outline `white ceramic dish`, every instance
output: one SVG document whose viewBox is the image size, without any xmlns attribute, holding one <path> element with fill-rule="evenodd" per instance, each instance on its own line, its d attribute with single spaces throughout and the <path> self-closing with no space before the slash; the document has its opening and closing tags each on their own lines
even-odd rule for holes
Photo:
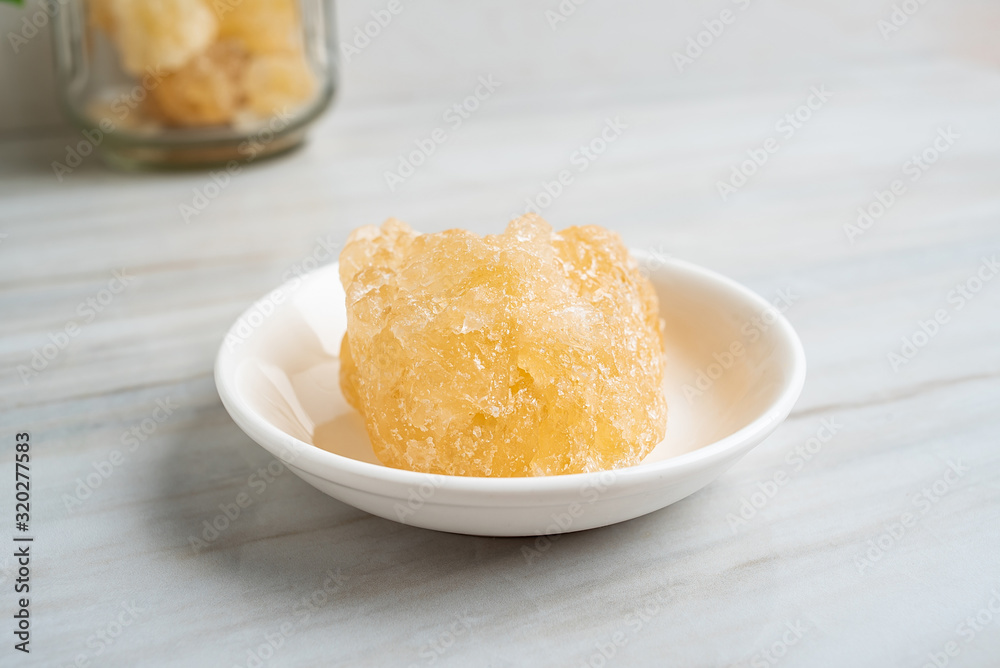
<svg viewBox="0 0 1000 668">
<path fill-rule="evenodd" d="M 220 398 L 237 424 L 255 441 L 284 462 L 299 477 L 330 496 L 378 516 L 426 528 L 458 533 L 498 536 L 541 535 L 588 529 L 631 519 L 665 507 L 697 491 L 724 472 L 772 432 L 788 414 L 802 389 L 806 359 L 799 339 L 789 323 L 767 301 L 728 278 L 686 262 L 654 260 L 636 252 L 656 288 L 666 323 L 668 424 L 666 438 L 637 466 L 605 472 L 546 477 L 495 479 L 428 475 L 382 466 L 374 456 L 360 417 L 346 403 L 339 390 L 337 354 L 345 328 L 344 296 L 335 263 L 289 282 L 258 301 L 233 325 L 217 356 L 215 375 Z"/>
</svg>

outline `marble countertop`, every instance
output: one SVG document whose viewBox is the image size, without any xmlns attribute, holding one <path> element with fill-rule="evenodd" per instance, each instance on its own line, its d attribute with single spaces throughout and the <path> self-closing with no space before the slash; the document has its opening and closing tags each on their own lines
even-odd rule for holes
<svg viewBox="0 0 1000 668">
<path fill-rule="evenodd" d="M 391 191 L 384 176 L 463 96 L 342 104 L 320 123 L 303 151 L 244 170 L 186 221 L 182 211 L 210 181 L 206 173 L 119 175 L 90 159 L 58 182 L 50 167 L 78 137 L 70 132 L 0 140 L 0 412 L 3 542 L 13 537 L 14 434 L 29 431 L 32 440 L 31 655 L 15 653 L 11 633 L 18 565 L 7 547 L 0 558 L 1 665 L 90 666 L 834 666 L 995 666 L 1000 659 L 1000 176 L 1000 71 L 957 60 L 884 59 L 747 86 L 738 78 L 554 89 L 499 87 L 415 173 Z M 810 365 L 804 393 L 778 432 L 712 485 L 669 508 L 621 525 L 559 537 L 537 553 L 535 539 L 489 539 L 432 532 L 373 517 L 325 496 L 280 467 L 236 427 L 220 404 L 212 378 L 213 359 L 227 327 L 250 302 L 287 277 L 329 261 L 352 228 L 393 215 L 427 231 L 457 226 L 496 232 L 565 169 L 574 179 L 542 212 L 556 226 L 595 222 L 620 231 L 631 246 L 698 262 L 742 281 L 766 297 L 789 299 L 786 315 L 801 335 Z M 252 499 L 206 546 L 191 546 L 242 492 Z M 582 169 L 579 154 L 611 121 L 621 132 Z M 767 161 L 742 182 L 731 173 L 767 146 Z M 52 358 L 25 374 L 45 345 Z"/>
</svg>

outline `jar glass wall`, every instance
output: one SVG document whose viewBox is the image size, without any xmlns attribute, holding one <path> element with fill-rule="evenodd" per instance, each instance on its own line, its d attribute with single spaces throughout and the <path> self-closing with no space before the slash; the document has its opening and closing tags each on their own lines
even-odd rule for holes
<svg viewBox="0 0 1000 668">
<path fill-rule="evenodd" d="M 286 151 L 301 143 L 308 127 L 332 101 L 337 83 L 332 0 L 61 0 L 54 27 L 58 81 L 67 111 L 111 164 L 126 168 L 182 168 L 225 164 L 232 160 L 245 162 Z"/>
</svg>

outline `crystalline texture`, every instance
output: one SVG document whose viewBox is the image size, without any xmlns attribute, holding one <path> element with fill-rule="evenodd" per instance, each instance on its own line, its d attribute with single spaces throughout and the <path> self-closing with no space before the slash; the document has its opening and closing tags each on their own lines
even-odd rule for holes
<svg viewBox="0 0 1000 668">
<path fill-rule="evenodd" d="M 421 235 L 395 219 L 354 231 L 340 256 L 340 276 L 346 292 L 348 326 L 341 352 L 341 386 L 348 401 L 362 414 L 377 458 L 388 466 L 425 472 L 467 476 L 531 476 L 582 472 L 636 465 L 664 435 L 667 408 L 661 389 L 663 374 L 662 339 L 655 292 L 617 236 L 597 226 L 571 227 L 557 234 L 538 216 L 526 216 L 512 222 L 503 234 L 482 237 L 460 229 Z"/>
</svg>

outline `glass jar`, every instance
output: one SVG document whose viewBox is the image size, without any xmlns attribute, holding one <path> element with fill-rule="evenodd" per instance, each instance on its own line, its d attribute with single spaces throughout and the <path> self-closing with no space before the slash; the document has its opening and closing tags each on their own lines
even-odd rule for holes
<svg viewBox="0 0 1000 668">
<path fill-rule="evenodd" d="M 59 86 L 68 114 L 110 164 L 126 169 L 216 166 L 235 161 L 244 163 L 290 150 L 302 142 L 308 127 L 332 101 L 336 85 L 335 33 L 332 0 L 61 0 L 53 28 Z"/>
</svg>

